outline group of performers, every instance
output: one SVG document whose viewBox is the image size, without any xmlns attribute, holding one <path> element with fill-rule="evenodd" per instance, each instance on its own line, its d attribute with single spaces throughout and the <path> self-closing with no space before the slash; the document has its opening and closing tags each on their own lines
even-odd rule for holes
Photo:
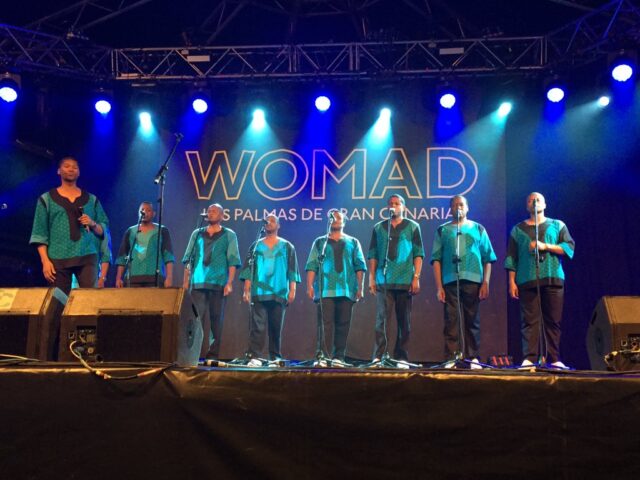
<svg viewBox="0 0 640 480">
<path fill-rule="evenodd" d="M 419 292 L 424 254 L 420 225 L 405 216 L 405 198 L 395 193 L 387 199 L 388 218 L 374 225 L 366 259 L 358 239 L 345 233 L 347 219 L 339 209 L 329 211 L 329 231 L 314 240 L 305 265 L 307 296 L 318 304 L 318 365 L 346 366 L 346 346 L 355 304 L 365 296 L 365 276 L 368 270 L 369 292 L 376 296 L 375 343 L 372 356 L 373 364 L 392 360 L 397 367 L 409 368 L 412 298 Z M 189 289 L 201 320 L 208 311 L 210 325 L 206 359 L 219 359 L 226 299 L 232 291 L 236 273 L 243 284 L 242 299 L 250 305 L 251 314 L 246 364 L 261 365 L 259 358 L 267 335 L 269 360 L 281 359 L 281 334 L 287 307 L 294 301 L 300 278 L 295 245 L 279 236 L 280 222 L 274 214 L 265 218 L 261 232 L 242 263 L 236 233 L 223 225 L 223 206 L 213 203 L 206 211 L 206 225 L 193 231 L 182 259 L 185 269 L 183 287 Z M 535 192 L 527 196 L 528 218 L 511 229 L 505 266 L 508 271 L 510 297 L 519 300 L 522 319 L 523 367 L 542 362 L 552 367 L 566 368 L 559 355 L 564 281 L 562 257 L 572 258 L 575 245 L 564 222 L 545 217 L 545 197 Z M 112 258 L 107 217 L 98 199 L 77 186 L 80 169 L 75 157 L 64 157 L 57 165 L 61 184 L 38 198 L 30 243 L 37 246 L 46 282 L 69 294 L 74 276 L 80 288 L 103 287 Z M 482 368 L 479 358 L 480 332 L 479 303 L 488 297 L 492 264 L 497 260 L 485 227 L 468 218 L 469 206 L 466 197 L 457 194 L 449 201 L 453 218 L 436 229 L 431 256 L 437 299 L 444 304 L 444 328 L 446 367 L 463 360 L 471 368 Z M 154 222 L 153 203 L 141 202 L 138 223 L 125 231 L 116 260 L 116 287 L 172 286 L 175 260 L 169 229 Z M 394 314 L 397 326 L 394 352 L 388 351 L 388 324 Z"/>
</svg>

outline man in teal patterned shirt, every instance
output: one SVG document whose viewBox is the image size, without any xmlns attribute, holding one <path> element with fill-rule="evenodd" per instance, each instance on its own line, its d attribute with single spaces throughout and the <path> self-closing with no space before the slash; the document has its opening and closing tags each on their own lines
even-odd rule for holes
<svg viewBox="0 0 640 480">
<path fill-rule="evenodd" d="M 455 195 L 450 201 L 450 210 L 455 219 L 438 227 L 435 234 L 431 260 L 437 292 L 437 299 L 444 304 L 444 318 L 445 358 L 452 361 L 458 352 L 462 357 L 471 361 L 470 366 L 474 369 L 481 368 L 479 361 L 480 328 L 479 303 L 489 297 L 489 284 L 492 264 L 497 259 L 485 228 L 481 225 L 467 218 L 469 209 L 467 199 L 461 195 Z M 460 331 L 459 315 L 465 328 Z"/>
<path fill-rule="evenodd" d="M 260 356 L 264 343 L 265 335 L 268 330 L 269 344 L 269 360 L 277 360 L 281 358 L 281 336 L 286 309 L 295 299 L 297 283 L 301 280 L 294 246 L 286 240 L 278 236 L 280 225 L 279 218 L 271 214 L 264 220 L 264 236 L 250 246 L 244 268 L 240 273 L 239 279 L 244 281 L 243 300 L 252 304 L 249 336 L 248 357 L 254 359 Z"/>
<path fill-rule="evenodd" d="M 207 226 L 196 230 L 192 233 L 182 261 L 186 265 L 183 284 L 184 288 L 191 288 L 191 294 L 204 328 L 204 314 L 209 313 L 210 326 L 206 357 L 208 359 L 218 359 L 224 320 L 224 310 L 227 296 L 232 292 L 232 285 L 237 269 L 241 264 L 236 233 L 222 225 L 224 213 L 222 206 L 216 203 L 209 206 L 207 210 Z"/>
<path fill-rule="evenodd" d="M 65 157 L 60 160 L 57 172 L 61 180 L 60 186 L 43 194 L 38 198 L 30 242 L 37 247 L 43 268 L 43 274 L 47 282 L 68 294 L 71 290 L 72 276 L 76 277 L 81 288 L 91 288 L 95 286 L 97 275 L 101 241 L 108 226 L 108 219 L 98 199 L 93 195 L 79 188 L 76 183 L 80 175 L 79 162 L 73 157 Z"/>
<path fill-rule="evenodd" d="M 318 303 L 318 324 L 322 323 L 325 338 L 318 337 L 324 355 L 328 356 L 328 345 L 332 346 L 332 357 L 335 366 L 345 363 L 347 341 L 355 303 L 363 298 L 364 278 L 366 263 L 360 243 L 356 238 L 344 233 L 346 218 L 340 210 L 334 209 L 329 211 L 330 230 L 329 234 L 316 238 L 311 248 L 305 268 L 307 275 L 307 296 Z"/>
<path fill-rule="evenodd" d="M 522 323 L 523 359 L 522 366 L 531 366 L 546 353 L 546 361 L 553 367 L 565 369 L 566 365 L 560 359 L 561 323 L 564 293 L 564 273 L 562 266 L 562 257 L 573 258 L 575 243 L 566 226 L 562 221 L 545 217 L 546 201 L 540 193 L 534 192 L 527 197 L 526 207 L 530 217 L 514 226 L 510 234 L 505 264 L 509 277 L 509 293 L 512 298 L 520 300 Z M 539 254 L 539 274 L 536 276 L 536 265 L 535 250 L 537 244 Z M 544 338 L 540 338 L 540 320 L 544 326 Z M 538 238 L 534 237 L 536 220 L 538 224 Z M 538 297 L 538 285 L 540 292 Z"/>
<path fill-rule="evenodd" d="M 406 207 L 404 198 L 397 193 L 388 197 L 387 208 L 390 218 L 376 224 L 373 229 L 368 255 L 369 263 L 369 291 L 377 296 L 377 310 L 375 330 L 374 362 L 379 361 L 387 349 L 387 331 L 389 320 L 395 311 L 397 323 L 397 336 L 393 358 L 404 362 L 408 361 L 408 348 L 410 340 L 412 297 L 420 292 L 420 278 L 424 253 L 420 227 L 416 222 L 404 217 Z M 388 265 L 384 263 L 388 257 Z"/>
<path fill-rule="evenodd" d="M 116 281 L 116 287 L 120 289 L 124 286 L 137 287 L 156 287 L 156 272 L 158 236 L 159 226 L 153 220 L 155 213 L 153 206 L 150 202 L 142 202 L 139 207 L 140 223 L 130 227 L 126 230 L 121 243 L 116 261 L 117 268 Z M 168 228 L 163 225 L 160 242 L 161 256 L 159 265 L 160 269 L 161 283 L 165 287 L 171 287 L 173 283 L 173 269 L 175 258 L 172 249 L 171 237 Z M 126 282 L 123 278 L 126 267 Z"/>
</svg>

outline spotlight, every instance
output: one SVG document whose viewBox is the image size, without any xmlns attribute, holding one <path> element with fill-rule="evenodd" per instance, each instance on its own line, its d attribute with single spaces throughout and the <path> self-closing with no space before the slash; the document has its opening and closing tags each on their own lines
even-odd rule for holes
<svg viewBox="0 0 640 480">
<path fill-rule="evenodd" d="M 199 114 L 201 114 L 205 113 L 208 109 L 209 108 L 208 103 L 206 99 L 200 96 L 199 96 L 194 99 L 192 103 L 192 107 L 195 112 Z"/>
<path fill-rule="evenodd" d="M 609 105 L 610 101 L 610 97 L 608 96 L 601 96 L 598 100 L 597 102 L 598 106 L 603 107 L 603 108 Z"/>
<path fill-rule="evenodd" d="M 546 95 L 548 100 L 553 103 L 557 103 L 563 100 L 565 96 L 565 92 L 564 91 L 561 87 L 557 86 L 552 86 L 547 90 L 547 94 Z"/>
<path fill-rule="evenodd" d="M 253 117 L 252 122 L 252 124 L 251 124 L 253 128 L 258 130 L 264 128 L 266 125 L 266 118 L 264 110 L 260 108 L 254 110 L 252 117 Z"/>
<path fill-rule="evenodd" d="M 324 95 L 321 95 L 315 98 L 315 106 L 317 110 L 321 112 L 325 112 L 329 109 L 331 105 L 331 101 L 328 97 Z"/>
<path fill-rule="evenodd" d="M 497 112 L 499 117 L 505 117 L 511 112 L 513 107 L 511 102 L 503 102 L 499 107 Z"/>
<path fill-rule="evenodd" d="M 454 106 L 456 102 L 456 98 L 454 94 L 450 92 L 441 95 L 440 98 L 439 102 L 441 106 L 442 107 L 446 109 L 450 109 Z"/>
<path fill-rule="evenodd" d="M 20 86 L 21 80 L 19 75 L 8 73 L 4 73 L 0 78 L 0 99 L 8 103 L 16 101 L 19 95 L 20 90 Z"/>
<path fill-rule="evenodd" d="M 387 121 L 389 121 L 391 117 L 391 110 L 387 107 L 385 107 L 381 109 L 380 114 L 379 116 L 380 120 Z"/>
<path fill-rule="evenodd" d="M 104 99 L 100 99 L 95 102 L 95 103 L 94 107 L 97 112 L 103 115 L 107 115 L 111 110 L 112 106 L 109 100 Z"/>
<path fill-rule="evenodd" d="M 611 75 L 614 80 L 618 82 L 626 82 L 632 77 L 634 72 L 633 68 L 629 62 L 620 62 L 611 69 Z"/>
<path fill-rule="evenodd" d="M 139 113 L 139 117 L 140 125 L 143 130 L 147 131 L 151 130 L 153 125 L 152 122 L 152 118 L 150 113 L 146 111 L 144 111 Z"/>
</svg>

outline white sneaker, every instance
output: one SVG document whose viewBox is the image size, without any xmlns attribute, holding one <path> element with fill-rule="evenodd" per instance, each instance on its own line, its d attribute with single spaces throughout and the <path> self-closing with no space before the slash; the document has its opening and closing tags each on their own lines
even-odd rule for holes
<svg viewBox="0 0 640 480">
<path fill-rule="evenodd" d="M 530 361 L 530 360 L 526 359 L 522 361 L 521 367 L 531 367 L 535 365 Z"/>
<path fill-rule="evenodd" d="M 313 367 L 320 367 L 324 368 L 327 367 L 327 363 L 326 360 L 318 360 L 313 363 Z"/>
<path fill-rule="evenodd" d="M 259 359 L 253 358 L 247 363 L 247 367 L 256 368 L 261 367 L 263 366 L 261 361 Z"/>
<path fill-rule="evenodd" d="M 558 361 L 551 363 L 550 367 L 563 370 L 570 370 L 570 367 L 566 366 L 562 361 Z"/>
<path fill-rule="evenodd" d="M 473 358 L 470 363 L 470 369 L 481 369 L 483 368 L 478 359 L 479 358 Z"/>
<path fill-rule="evenodd" d="M 347 366 L 344 361 L 343 361 L 339 359 L 335 358 L 331 360 L 331 365 L 332 367 L 345 368 Z"/>
<path fill-rule="evenodd" d="M 396 363 L 396 367 L 402 369 L 410 369 L 410 366 L 407 361 L 402 360 L 398 360 Z"/>
</svg>

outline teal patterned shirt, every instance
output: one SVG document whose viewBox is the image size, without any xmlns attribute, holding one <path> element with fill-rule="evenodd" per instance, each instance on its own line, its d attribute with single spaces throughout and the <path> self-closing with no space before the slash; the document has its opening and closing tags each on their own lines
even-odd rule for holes
<svg viewBox="0 0 640 480">
<path fill-rule="evenodd" d="M 210 236 L 206 230 L 205 226 L 194 231 L 191 236 L 182 261 L 185 265 L 191 262 L 191 289 L 199 289 L 218 290 L 223 289 L 228 280 L 228 267 L 240 267 L 241 263 L 236 233 L 223 226 L 220 231 Z"/>
<path fill-rule="evenodd" d="M 395 227 L 391 226 L 391 241 L 388 242 L 388 220 L 381 221 L 374 226 L 367 259 L 377 259 L 376 284 L 385 288 L 406 290 L 410 288 L 414 273 L 414 258 L 425 256 L 419 223 L 406 218 Z M 386 279 L 383 270 L 387 243 L 389 243 L 389 263 L 386 273 Z"/>
<path fill-rule="evenodd" d="M 79 223 L 78 219 L 84 212 L 101 226 L 103 231 L 107 232 L 109 224 L 108 219 L 98 199 L 93 195 L 83 190 L 80 196 L 73 203 L 60 195 L 55 188 L 38 198 L 30 240 L 30 244 L 39 245 L 47 245 L 47 252 L 54 265 L 63 267 L 77 266 L 89 263 L 96 262 L 101 255 L 101 237 L 96 236 L 92 231 L 87 229 Z"/>
<path fill-rule="evenodd" d="M 154 223 L 154 229 L 146 232 L 137 232 L 138 226 L 136 225 L 130 227 L 126 230 L 119 248 L 118 254 L 115 264 L 121 266 L 125 266 L 127 262 L 127 258 L 135 239 L 135 247 L 129 263 L 129 270 L 128 275 L 131 281 L 136 282 L 155 282 L 156 258 L 158 235 L 158 224 Z M 169 231 L 166 226 L 162 226 L 161 246 L 160 273 L 165 278 L 165 264 L 175 262 L 175 257 L 173 253 L 171 238 Z"/>
<path fill-rule="evenodd" d="M 301 279 L 299 272 L 298 262 L 294 246 L 286 240 L 280 238 L 276 244 L 271 248 L 262 241 L 255 242 L 250 248 L 246 258 L 245 265 L 239 276 L 241 281 L 251 280 L 252 269 L 251 264 L 251 258 L 254 247 L 255 249 L 253 275 L 251 286 L 252 301 L 276 301 L 283 304 L 287 304 L 290 282 L 300 283 Z"/>
<path fill-rule="evenodd" d="M 340 240 L 329 239 L 325 251 L 325 257 L 321 267 L 319 257 L 322 252 L 324 244 L 327 239 L 326 236 L 318 237 L 312 245 L 304 271 L 312 271 L 316 273 L 314 283 L 315 301 L 319 300 L 320 289 L 319 284 L 319 277 L 322 276 L 322 298 L 339 297 L 346 297 L 355 302 L 358 290 L 357 271 L 367 272 L 366 262 L 360 243 L 355 237 L 344 234 Z M 318 272 L 322 266 L 322 273 Z"/>
<path fill-rule="evenodd" d="M 522 288 L 532 288 L 536 286 L 535 256 L 529 250 L 529 243 L 535 239 L 535 227 L 523 221 L 514 227 L 510 234 L 505 263 L 505 269 L 516 272 L 516 284 Z M 559 220 L 547 218 L 544 222 L 539 225 L 539 240 L 544 243 L 559 245 L 570 260 L 574 255 L 575 244 L 565 224 Z M 540 256 L 540 266 L 539 270 L 541 285 L 563 285 L 565 276 L 562 266 L 562 257 L 547 251 L 541 251 Z"/>
<path fill-rule="evenodd" d="M 460 279 L 476 283 L 482 283 L 485 263 L 494 263 L 497 259 L 485 228 L 478 223 L 468 220 L 460 225 L 460 234 L 459 252 L 460 260 L 459 267 Z M 452 222 L 447 222 L 436 229 L 430 263 L 437 261 L 441 263 L 442 279 L 443 285 L 456 282 L 456 267 L 453 261 L 456 253 L 457 226 Z"/>
</svg>

